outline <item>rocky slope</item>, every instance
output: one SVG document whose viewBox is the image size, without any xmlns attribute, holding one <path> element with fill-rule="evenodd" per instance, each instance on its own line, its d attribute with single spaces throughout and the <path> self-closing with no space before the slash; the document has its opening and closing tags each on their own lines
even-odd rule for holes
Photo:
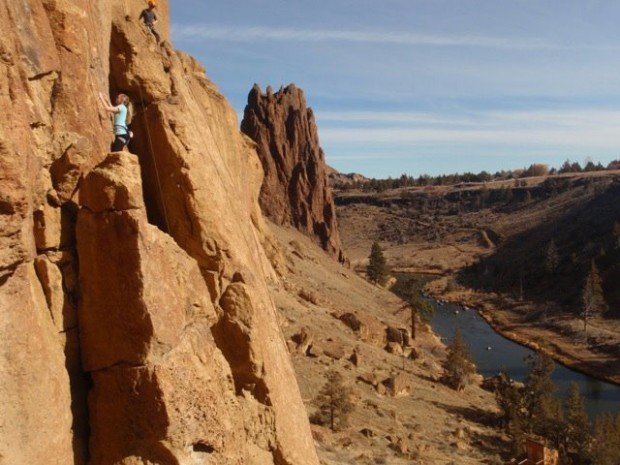
<svg viewBox="0 0 620 465">
<path fill-rule="evenodd" d="M 304 408 L 267 285 L 278 278 L 267 256 L 279 263 L 257 201 L 263 173 L 252 144 L 238 132 L 235 113 L 192 58 L 174 51 L 168 42 L 160 49 L 138 23 L 141 2 L 76 2 L 68 0 L 0 1 L 0 109 L 9 117 L 0 124 L 0 425 L 0 464 L 71 464 L 318 464 Z M 107 154 L 112 130 L 109 119 L 98 107 L 96 93 L 127 92 L 134 104 L 134 138 L 130 153 Z M 167 17 L 167 1 L 159 0 L 160 17 Z M 168 40 L 167 25 L 161 22 L 163 35 Z"/>
<path fill-rule="evenodd" d="M 340 262 L 345 262 L 338 230 L 335 207 L 328 181 L 327 167 L 324 154 L 319 144 L 318 131 L 312 110 L 308 108 L 302 90 L 292 84 L 274 93 L 269 86 L 264 94 L 256 84 L 249 95 L 240 129 L 254 141 L 266 175 L 261 189 L 260 203 L 264 213 L 277 224 L 294 226 L 317 240 L 320 245 Z"/>
<path fill-rule="evenodd" d="M 410 326 L 409 312 L 403 309 L 403 302 L 390 292 L 367 282 L 351 270 L 340 266 L 328 257 L 303 234 L 291 228 L 272 226 L 284 255 L 287 271 L 286 277 L 274 289 L 274 299 L 283 317 L 281 325 L 286 336 L 304 401 L 311 415 L 317 410 L 316 396 L 326 382 L 327 374 L 334 370 L 342 375 L 345 385 L 351 390 L 355 408 L 346 427 L 333 433 L 327 425 L 312 424 L 321 462 L 327 465 L 358 464 L 400 464 L 441 465 L 453 463 L 477 465 L 504 463 L 497 456 L 509 448 L 496 427 L 494 395 L 473 384 L 459 394 L 438 381 L 442 375 L 441 363 L 446 352 L 444 345 L 426 325 L 418 324 L 417 339 L 411 340 L 407 331 Z M 407 332 L 404 345 L 394 341 L 394 333 Z"/>
</svg>

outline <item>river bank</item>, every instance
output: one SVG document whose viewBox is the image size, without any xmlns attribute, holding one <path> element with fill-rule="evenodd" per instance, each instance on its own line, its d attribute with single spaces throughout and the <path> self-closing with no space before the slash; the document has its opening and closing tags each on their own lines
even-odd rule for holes
<svg viewBox="0 0 620 465">
<path fill-rule="evenodd" d="M 429 295 L 437 299 L 477 310 L 481 317 L 498 333 L 516 343 L 547 355 L 557 362 L 571 369 L 600 380 L 620 385 L 620 360 L 617 354 L 618 346 L 614 341 L 614 331 L 604 327 L 606 320 L 592 322 L 592 342 L 590 346 L 586 346 L 583 341 L 582 323 L 576 318 L 552 316 L 547 317 L 544 324 L 532 324 L 532 307 L 526 303 L 516 301 L 501 295 L 481 293 L 470 289 L 446 290 L 446 277 L 428 283 L 425 288 Z"/>
<path fill-rule="evenodd" d="M 534 350 L 511 340 L 496 332 L 490 324 L 474 309 L 465 310 L 460 305 L 448 303 L 435 303 L 437 309 L 430 322 L 433 330 L 448 344 L 452 341 L 456 331 L 460 330 L 471 355 L 476 364 L 478 373 L 485 378 L 496 376 L 501 370 L 513 379 L 524 382 L 530 370 L 528 358 L 536 353 Z M 554 395 L 563 402 L 567 397 L 572 383 L 577 383 L 584 399 L 584 405 L 592 420 L 602 413 L 615 412 L 620 405 L 620 387 L 614 384 L 599 380 L 589 375 L 571 369 L 558 363 L 550 376 L 555 386 Z"/>
</svg>

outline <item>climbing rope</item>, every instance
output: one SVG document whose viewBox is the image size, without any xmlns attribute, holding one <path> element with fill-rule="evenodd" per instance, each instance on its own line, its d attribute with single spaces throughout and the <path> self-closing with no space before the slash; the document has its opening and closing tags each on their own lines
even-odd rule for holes
<svg viewBox="0 0 620 465">
<path fill-rule="evenodd" d="M 250 233 L 254 243 L 255 248 L 251 247 L 246 234 L 242 232 L 242 236 L 250 254 L 254 248 L 260 258 L 260 253 L 262 248 L 254 232 Z M 267 289 L 267 295 L 271 304 L 274 313 L 274 317 L 283 338 L 285 336 L 281 326 L 276 304 L 270 291 Z M 222 159 L 222 150 L 219 145 L 218 140 L 209 124 L 206 124 L 219 155 Z M 260 274 L 267 287 L 269 282 L 260 259 L 259 260 L 257 261 Z M 211 152 L 207 150 L 206 152 L 211 159 L 212 163 L 221 179 L 224 179 L 216 161 Z M 188 83 L 187 85 L 194 102 L 199 102 L 196 97 L 191 85 Z M 225 170 L 228 178 L 233 187 L 235 184 L 233 177 L 229 170 Z M 225 197 L 232 211 L 236 211 L 229 196 L 225 194 Z"/>
<path fill-rule="evenodd" d="M 155 155 L 150 131 L 146 114 L 146 106 L 143 97 L 142 91 L 140 86 L 138 86 L 139 93 L 142 106 L 142 115 L 144 120 L 144 124 L 146 131 L 150 150 L 151 158 L 152 158 L 155 170 L 157 184 L 160 196 L 165 224 L 167 232 L 172 236 L 168 218 L 165 200 L 161 183 L 157 161 Z"/>
<path fill-rule="evenodd" d="M 154 152 L 152 140 L 147 119 L 141 87 L 138 87 L 141 102 L 143 106 L 142 110 L 149 146 L 155 169 L 156 178 L 162 204 L 164 218 L 169 235 L 173 236 L 169 225 L 167 212 L 156 159 Z M 245 233 L 241 234 L 250 254 L 254 249 L 259 254 L 261 247 L 255 234 L 251 232 L 255 247 L 251 246 Z M 271 294 L 268 289 L 267 295 L 272 307 L 274 314 L 274 318 L 283 338 L 283 333 L 278 316 L 276 304 Z M 208 129 L 221 159 L 222 156 L 222 150 L 214 133 L 211 127 L 207 124 Z M 206 152 L 221 179 L 225 178 L 222 174 L 214 157 L 213 153 L 207 150 Z M 264 269 L 259 259 L 259 273 L 266 285 L 268 285 L 268 280 Z M 234 180 L 229 170 L 225 171 L 231 185 L 235 185 Z M 236 211 L 229 196 L 224 195 L 232 211 Z M 191 85 L 187 85 L 195 102 L 198 102 Z"/>
</svg>

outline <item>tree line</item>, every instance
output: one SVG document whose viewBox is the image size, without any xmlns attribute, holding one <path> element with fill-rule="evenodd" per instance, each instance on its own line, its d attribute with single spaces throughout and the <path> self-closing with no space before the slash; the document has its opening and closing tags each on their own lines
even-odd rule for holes
<svg viewBox="0 0 620 465">
<path fill-rule="evenodd" d="M 373 178 L 364 180 L 335 182 L 332 188 L 343 191 L 356 190 L 382 192 L 386 190 L 410 187 L 439 186 L 445 186 L 463 183 L 484 183 L 492 181 L 497 181 L 569 173 L 575 173 L 620 170 L 620 160 L 614 160 L 604 167 L 600 162 L 596 163 L 590 160 L 586 160 L 583 165 L 578 162 L 567 160 L 558 168 L 551 168 L 547 165 L 537 163 L 523 169 L 503 170 L 492 173 L 485 171 L 477 173 L 469 172 L 435 176 L 425 174 L 415 177 L 405 174 L 397 178 L 377 179 Z"/>
</svg>

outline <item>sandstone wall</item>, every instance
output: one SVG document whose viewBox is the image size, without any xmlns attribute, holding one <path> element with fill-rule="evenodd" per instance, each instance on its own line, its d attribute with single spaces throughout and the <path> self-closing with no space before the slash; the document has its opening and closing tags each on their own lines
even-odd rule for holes
<svg viewBox="0 0 620 465">
<path fill-rule="evenodd" d="M 195 60 L 170 48 L 166 21 L 159 24 L 168 42 L 160 49 L 137 21 L 142 2 L 85 2 L 74 0 L 0 0 L 0 111 L 9 116 L 0 123 L 0 461 L 1 465 L 60 464 L 318 464 L 314 446 L 268 287 L 277 278 L 264 251 L 273 249 L 257 201 L 263 173 L 252 144 L 239 133 L 235 114 Z M 112 126 L 95 99 L 98 92 L 127 92 L 134 104 L 132 154 L 108 154 Z M 167 2 L 159 0 L 160 17 L 167 16 Z"/>
<path fill-rule="evenodd" d="M 317 240 L 321 247 L 341 262 L 345 262 L 338 230 L 336 211 L 328 181 L 328 170 L 323 152 L 319 144 L 318 131 L 312 110 L 308 107 L 302 90 L 292 84 L 274 93 L 269 86 L 264 95 L 257 84 L 251 90 L 240 129 L 254 141 L 266 175 L 261 190 L 260 203 L 264 213 L 279 225 L 292 225 Z"/>
</svg>

